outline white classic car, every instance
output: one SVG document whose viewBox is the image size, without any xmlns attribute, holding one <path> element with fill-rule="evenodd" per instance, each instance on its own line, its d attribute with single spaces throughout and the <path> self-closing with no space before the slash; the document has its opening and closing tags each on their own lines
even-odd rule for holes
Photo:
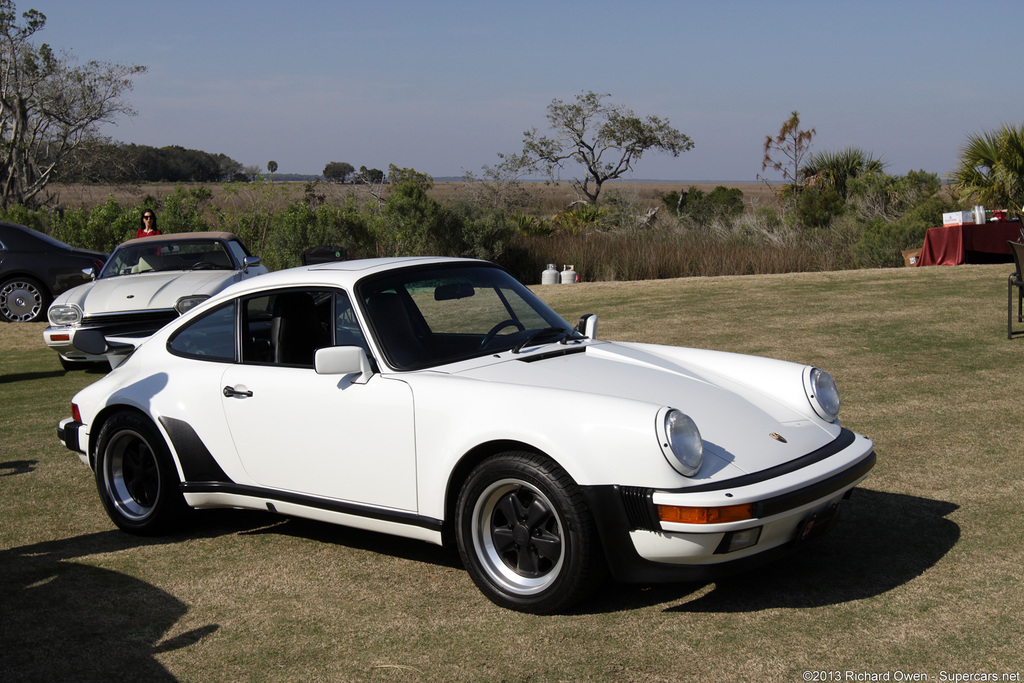
<svg viewBox="0 0 1024 683">
<path fill-rule="evenodd" d="M 817 368 L 769 359 L 702 350 L 599 340 L 593 315 L 571 326 L 499 266 L 465 259 L 409 258 L 339 262 L 280 271 L 235 285 L 155 333 L 112 372 L 74 396 L 71 416 L 58 425 L 59 439 L 93 469 L 103 505 L 116 526 L 135 534 L 158 534 L 179 526 L 191 508 L 232 507 L 265 510 L 440 543 L 456 542 L 466 567 L 483 593 L 499 605 L 540 614 L 563 610 L 592 592 L 608 572 L 621 582 L 693 580 L 743 570 L 792 548 L 832 526 L 839 505 L 875 464 L 872 441 L 839 426 L 839 396 L 830 375 Z M 103 337 L 89 332 L 79 342 L 102 354 Z"/>
<path fill-rule="evenodd" d="M 68 370 L 86 363 L 106 360 L 114 364 L 136 344 L 185 311 L 234 283 L 268 272 L 257 257 L 253 256 L 237 236 L 225 232 L 193 232 L 162 235 L 129 240 L 116 248 L 95 280 L 67 291 L 54 300 L 48 311 L 49 326 L 43 332 L 44 342 L 59 353 L 62 366 Z M 86 329 L 98 330 L 109 338 L 123 338 L 121 347 L 112 347 L 111 353 L 99 355 L 84 352 L 73 344 L 76 333 Z"/>
</svg>

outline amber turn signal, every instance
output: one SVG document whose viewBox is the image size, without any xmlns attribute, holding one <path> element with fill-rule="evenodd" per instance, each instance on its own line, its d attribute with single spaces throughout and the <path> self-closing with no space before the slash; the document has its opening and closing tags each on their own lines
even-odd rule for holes
<svg viewBox="0 0 1024 683">
<path fill-rule="evenodd" d="M 666 522 L 692 524 L 716 524 L 749 520 L 755 518 L 752 504 L 745 504 L 721 507 L 689 507 L 662 505 L 657 505 L 658 514 L 660 521 Z"/>
</svg>

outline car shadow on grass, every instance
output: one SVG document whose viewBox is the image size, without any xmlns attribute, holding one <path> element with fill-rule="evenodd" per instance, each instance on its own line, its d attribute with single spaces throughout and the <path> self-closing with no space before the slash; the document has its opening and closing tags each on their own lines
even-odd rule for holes
<svg viewBox="0 0 1024 683">
<path fill-rule="evenodd" d="M 712 582 L 642 586 L 623 586 L 618 590 L 610 591 L 582 608 L 588 612 L 609 612 L 664 603 L 679 603 L 665 607 L 667 612 L 753 612 L 777 608 L 807 608 L 838 604 L 882 594 L 911 581 L 933 566 L 954 547 L 960 536 L 960 527 L 946 517 L 959 507 L 948 502 L 858 488 L 842 510 L 839 523 L 827 534 L 786 557 L 757 569 Z"/>
<path fill-rule="evenodd" d="M 2 680 L 69 680 L 82 681 L 141 680 L 157 682 L 176 680 L 154 656 L 193 645 L 219 630 L 219 624 L 208 624 L 171 637 L 166 636 L 189 608 L 184 602 L 153 585 L 126 574 L 75 561 L 85 557 L 248 531 L 255 525 L 268 523 L 268 515 L 255 514 L 245 515 L 205 514 L 199 523 L 180 533 L 157 538 L 143 538 L 112 530 L 0 550 L 0 660 L 3 664 Z"/>
<path fill-rule="evenodd" d="M 282 516 L 275 516 L 280 522 L 275 525 L 267 525 L 243 533 L 250 534 L 277 534 L 339 545 L 354 549 L 406 560 L 425 563 L 452 568 L 463 568 L 457 550 L 453 547 L 444 547 L 422 541 L 311 520 Z"/>
</svg>

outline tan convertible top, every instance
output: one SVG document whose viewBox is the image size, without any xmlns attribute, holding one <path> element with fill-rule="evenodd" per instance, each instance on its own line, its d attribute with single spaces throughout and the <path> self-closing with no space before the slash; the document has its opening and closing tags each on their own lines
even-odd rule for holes
<svg viewBox="0 0 1024 683">
<path fill-rule="evenodd" d="M 121 244 L 123 245 L 131 245 L 138 243 L 160 241 L 172 241 L 188 239 L 211 239 L 232 240 L 241 241 L 237 236 L 232 233 L 226 232 L 185 232 L 181 233 L 162 234 L 146 237 L 133 238 Z"/>
</svg>

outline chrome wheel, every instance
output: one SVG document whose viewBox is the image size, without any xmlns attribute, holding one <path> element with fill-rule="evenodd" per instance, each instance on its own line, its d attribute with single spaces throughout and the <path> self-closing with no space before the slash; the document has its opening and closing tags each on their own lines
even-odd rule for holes
<svg viewBox="0 0 1024 683">
<path fill-rule="evenodd" d="M 120 514 L 133 521 L 141 521 L 152 514 L 157 504 L 160 490 L 160 472 L 156 457 L 146 440 L 136 432 L 125 430 L 120 432 L 108 443 L 104 460 L 104 480 L 111 502 Z"/>
<path fill-rule="evenodd" d="M 472 579 L 486 597 L 501 606 L 532 613 L 550 613 L 566 609 L 591 593 L 605 577 L 607 570 L 593 518 L 587 507 L 585 497 L 570 475 L 548 457 L 534 452 L 509 452 L 492 456 L 478 464 L 470 473 L 460 490 L 456 506 L 455 531 L 461 557 Z"/>
<path fill-rule="evenodd" d="M 104 423 L 99 435 L 96 451 L 95 477 L 98 491 L 107 514 L 118 527 L 127 532 L 145 535 L 164 533 L 179 526 L 188 510 L 181 492 L 178 473 L 163 438 L 152 422 L 143 415 L 132 411 L 125 411 L 114 415 Z"/>
<path fill-rule="evenodd" d="M 5 282 L 0 288 L 0 316 L 12 322 L 32 322 L 43 316 L 47 297 L 43 289 L 34 281 L 27 279 L 13 279 Z"/>
<path fill-rule="evenodd" d="M 563 525 L 550 500 L 536 487 L 517 479 L 505 479 L 493 483 L 480 495 L 472 513 L 473 545 L 485 571 L 493 581 L 508 591 L 520 595 L 530 595 L 545 590 L 559 575 L 564 561 L 563 546 Z"/>
</svg>

